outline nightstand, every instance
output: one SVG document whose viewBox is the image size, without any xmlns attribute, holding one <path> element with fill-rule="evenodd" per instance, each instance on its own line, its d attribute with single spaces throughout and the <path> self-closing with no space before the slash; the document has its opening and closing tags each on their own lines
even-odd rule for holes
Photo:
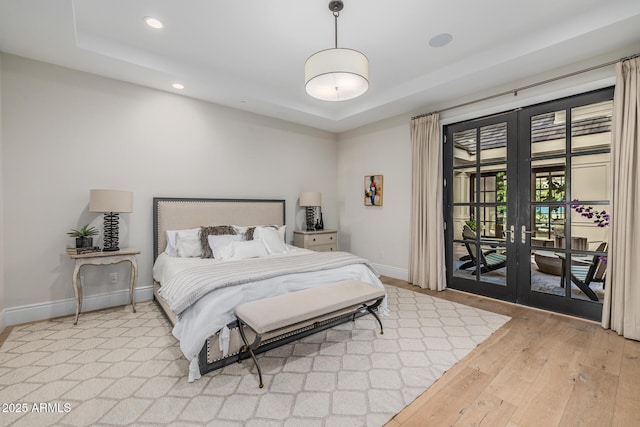
<svg viewBox="0 0 640 427">
<path fill-rule="evenodd" d="M 82 305 L 82 288 L 79 283 L 80 270 L 83 265 L 104 265 L 115 264 L 123 262 L 129 262 L 131 266 L 130 285 L 130 292 L 131 304 L 134 312 L 136 312 L 134 298 L 134 290 L 137 277 L 137 268 L 136 255 L 141 253 L 141 250 L 129 248 L 130 249 L 121 249 L 117 251 L 105 252 L 95 252 L 73 255 L 69 255 L 71 259 L 75 260 L 75 266 L 73 274 L 73 283 L 76 299 L 76 313 L 74 325 L 77 324 Z"/>
<path fill-rule="evenodd" d="M 317 251 L 337 251 L 337 230 L 327 230 L 308 231 L 298 230 L 294 230 L 294 239 L 293 244 L 298 247 L 304 248 Z"/>
</svg>

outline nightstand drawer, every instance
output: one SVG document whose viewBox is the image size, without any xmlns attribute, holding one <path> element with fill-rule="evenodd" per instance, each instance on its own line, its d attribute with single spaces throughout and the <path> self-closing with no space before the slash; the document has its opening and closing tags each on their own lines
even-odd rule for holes
<svg viewBox="0 0 640 427">
<path fill-rule="evenodd" d="M 294 245 L 300 247 L 317 251 L 338 251 L 338 236 L 336 230 L 308 231 L 296 230 L 294 233 Z"/>
<path fill-rule="evenodd" d="M 316 234 L 304 236 L 306 241 L 309 246 L 321 245 L 336 244 L 337 236 L 336 238 L 336 233 L 325 233 L 321 234 Z"/>
<path fill-rule="evenodd" d="M 325 251 L 329 252 L 330 251 L 337 251 L 337 245 L 335 244 L 328 244 L 324 245 L 314 245 L 307 247 L 312 250 L 321 252 Z"/>
</svg>

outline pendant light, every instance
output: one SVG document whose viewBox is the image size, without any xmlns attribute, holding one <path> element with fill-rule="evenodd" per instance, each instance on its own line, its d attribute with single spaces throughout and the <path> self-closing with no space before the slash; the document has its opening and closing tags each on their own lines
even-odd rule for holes
<svg viewBox="0 0 640 427">
<path fill-rule="evenodd" d="M 342 1 L 330 1 L 329 8 L 333 14 L 335 21 L 335 48 L 320 51 L 308 58 L 305 64 L 305 88 L 307 93 L 314 98 L 327 101 L 341 101 L 355 98 L 365 93 L 369 88 L 368 76 L 368 58 L 360 52 L 352 49 L 338 48 L 337 37 L 337 20 L 340 12 L 344 6 Z"/>
</svg>

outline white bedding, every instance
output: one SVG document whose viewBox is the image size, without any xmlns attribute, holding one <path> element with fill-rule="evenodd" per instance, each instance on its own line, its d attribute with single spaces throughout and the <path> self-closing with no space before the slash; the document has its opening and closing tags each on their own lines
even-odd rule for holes
<svg viewBox="0 0 640 427">
<path fill-rule="evenodd" d="M 333 269 L 302 273 L 289 274 L 234 286 L 218 289 L 205 295 L 196 303 L 182 312 L 173 330 L 173 335 L 180 340 L 180 346 L 186 358 L 191 361 L 189 381 L 199 377 L 198 364 L 198 355 L 207 338 L 213 335 L 235 319 L 234 308 L 241 303 L 348 279 L 360 280 L 383 287 L 376 272 L 364 264 L 354 264 Z M 187 258 L 171 257 L 163 253 L 157 259 L 153 268 L 154 279 L 160 283 L 167 283 L 177 274 L 187 268 L 215 263 L 222 263 L 226 261 L 211 259 Z M 312 253 L 312 251 L 288 246 L 289 251 L 285 254 L 271 256 L 273 257 L 294 257 L 298 255 Z M 385 299 L 378 310 L 384 314 L 387 310 Z"/>
</svg>

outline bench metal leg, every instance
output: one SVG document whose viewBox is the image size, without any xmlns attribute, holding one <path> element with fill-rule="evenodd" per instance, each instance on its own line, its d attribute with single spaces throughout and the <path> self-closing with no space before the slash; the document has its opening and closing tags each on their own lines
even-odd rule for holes
<svg viewBox="0 0 640 427">
<path fill-rule="evenodd" d="M 252 346 L 248 342 L 244 330 L 242 322 L 238 318 L 238 325 L 239 331 L 243 341 L 245 344 L 245 348 L 249 351 L 250 355 L 254 362 L 258 372 L 259 378 L 259 388 L 263 388 L 264 386 L 262 378 L 261 369 L 259 365 L 256 357 L 253 351 Z M 259 335 L 254 344 L 255 344 L 260 342 Z M 240 363 L 240 357 L 239 360 Z"/>
<path fill-rule="evenodd" d="M 375 311 L 374 310 L 378 308 L 382 302 L 384 298 L 383 296 L 382 298 L 378 299 L 374 304 L 367 306 L 366 307 L 369 313 L 370 313 L 375 317 L 378 322 L 380 326 L 380 334 L 384 334 L 383 326 L 381 321 L 379 317 Z"/>
<path fill-rule="evenodd" d="M 380 334 L 384 334 L 383 326 L 379 317 L 377 314 L 371 307 L 367 306 L 367 309 L 369 313 L 373 315 L 378 322 L 380 326 Z"/>
</svg>

